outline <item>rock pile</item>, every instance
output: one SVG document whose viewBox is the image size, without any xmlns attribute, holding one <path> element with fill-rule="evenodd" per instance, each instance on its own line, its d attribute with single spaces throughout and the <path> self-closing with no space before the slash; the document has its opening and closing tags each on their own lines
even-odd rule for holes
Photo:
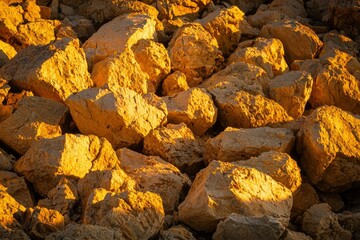
<svg viewBox="0 0 360 240">
<path fill-rule="evenodd" d="M 360 1 L 356 0 L 131 0 L 127 1 L 97 0 L 0 0 L 0 239 L 44 239 L 49 240 L 74 239 L 162 239 L 212 239 L 216 240 L 249 239 L 293 240 L 304 239 L 360 239 L 360 27 Z"/>
</svg>

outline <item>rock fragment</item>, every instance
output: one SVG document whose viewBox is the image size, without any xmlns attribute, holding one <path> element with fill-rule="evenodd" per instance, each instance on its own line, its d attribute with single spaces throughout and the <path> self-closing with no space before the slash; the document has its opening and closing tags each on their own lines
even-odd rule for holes
<svg viewBox="0 0 360 240">
<path fill-rule="evenodd" d="M 180 71 L 176 71 L 172 73 L 165 78 L 162 85 L 162 94 L 165 96 L 172 96 L 180 92 L 185 91 L 189 89 L 189 87 L 186 80 L 186 75 Z"/>
<path fill-rule="evenodd" d="M 8 171 L 0 171 L 0 184 L 6 188 L 6 192 L 7 192 L 20 204 L 26 207 L 33 207 L 34 205 L 34 201 L 32 198 L 31 194 L 27 185 L 25 181 L 24 177 L 19 177 L 16 173 Z"/>
</svg>

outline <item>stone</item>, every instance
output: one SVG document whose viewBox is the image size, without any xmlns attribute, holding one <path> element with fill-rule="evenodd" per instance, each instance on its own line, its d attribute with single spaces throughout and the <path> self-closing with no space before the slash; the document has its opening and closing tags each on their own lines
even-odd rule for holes
<svg viewBox="0 0 360 240">
<path fill-rule="evenodd" d="M 253 27 L 260 29 L 267 24 L 273 22 L 279 21 L 290 18 L 287 16 L 279 10 L 271 10 L 267 9 L 267 6 L 263 5 L 264 6 L 265 6 L 264 8 L 260 7 L 258 9 L 254 15 L 251 15 L 247 17 L 247 20 L 249 24 Z"/>
<path fill-rule="evenodd" d="M 76 34 L 77 37 L 81 40 L 90 38 L 95 32 L 95 28 L 91 20 L 84 17 L 82 16 L 76 15 L 74 16 L 67 16 L 64 20 L 63 18 L 62 24 L 65 26 L 69 26 L 73 29 Z"/>
<path fill-rule="evenodd" d="M 291 218 L 295 218 L 301 215 L 308 209 L 314 205 L 319 204 L 320 200 L 318 195 L 316 191 L 309 183 L 303 182 L 299 188 L 298 191 L 293 194 L 293 204 L 291 212 Z"/>
<path fill-rule="evenodd" d="M 359 137 L 360 119 L 334 106 L 324 106 L 316 109 L 307 117 L 297 137 L 298 142 L 297 149 L 301 156 L 301 164 L 312 182 L 321 190 L 326 191 L 344 191 L 352 186 L 351 184 L 359 181 L 360 171 L 359 163 L 360 159 L 359 153 L 360 145 Z"/>
<path fill-rule="evenodd" d="M 122 147 L 127 147 L 132 145 L 136 145 L 153 129 L 166 123 L 167 111 L 163 101 L 154 95 L 150 95 L 154 98 L 153 102 L 145 97 L 129 89 L 121 88 L 116 92 L 105 89 L 94 88 L 85 90 L 76 94 L 72 95 L 66 100 L 66 104 L 69 106 L 70 112 L 75 122 L 81 133 L 86 134 L 94 134 L 105 138 L 113 145 L 115 149 Z"/>
<path fill-rule="evenodd" d="M 302 218 L 301 227 L 302 231 L 310 236 L 314 239 L 344 239 L 344 240 L 348 239 L 352 239 L 352 235 L 351 232 L 344 230 L 339 224 L 337 215 L 330 210 L 330 206 L 325 203 L 321 203 L 323 204 L 318 204 L 311 207 L 304 213 Z"/>
<path fill-rule="evenodd" d="M 259 217 L 255 216 L 246 216 L 239 214 L 234 213 L 229 215 L 226 219 L 220 222 L 217 226 L 216 231 L 213 236 L 213 240 L 238 239 L 264 239 L 275 240 L 280 238 L 285 229 L 281 222 L 277 219 L 271 216 L 263 216 Z"/>
<path fill-rule="evenodd" d="M 185 91 L 189 89 L 189 87 L 186 80 L 186 75 L 180 71 L 175 71 L 167 76 L 164 80 L 162 84 L 162 94 L 165 96 L 172 96 L 180 92 Z"/>
<path fill-rule="evenodd" d="M 0 149 L 0 171 L 12 171 L 13 169 L 13 163 L 15 159 L 15 157 L 9 154 L 4 150 L 1 147 Z"/>
<path fill-rule="evenodd" d="M 162 97 L 166 104 L 168 112 L 168 122 L 175 124 L 184 123 L 192 130 L 194 134 L 199 136 L 203 135 L 206 131 L 214 125 L 217 119 L 217 109 L 213 101 L 211 96 L 205 89 L 199 88 L 192 88 L 186 91 L 181 92 L 174 96 Z"/>
<path fill-rule="evenodd" d="M 7 98 L 11 88 L 8 84 L 8 82 L 4 79 L 0 78 L 0 104 L 2 104 L 6 98 Z"/>
<path fill-rule="evenodd" d="M 186 79 L 190 87 L 195 87 L 218 69 L 223 61 L 223 57 L 221 52 L 218 47 L 218 43 L 215 37 L 213 37 L 200 23 L 189 23 L 177 30 L 170 42 L 168 48 L 171 64 L 174 71 L 178 70 L 182 72 L 186 75 Z"/>
<path fill-rule="evenodd" d="M 176 124 L 172 124 L 152 130 L 144 139 L 144 145 L 143 152 L 148 155 L 160 156 L 161 158 L 175 166 L 182 172 L 186 173 L 190 176 L 195 175 L 200 169 L 204 167 L 203 157 L 204 147 L 203 143 L 200 139 L 195 137 L 193 133 L 184 123 Z"/>
<path fill-rule="evenodd" d="M 301 232 L 298 232 L 292 231 L 288 229 L 287 229 L 283 235 L 281 239 L 286 240 L 312 240 L 312 238 Z"/>
<path fill-rule="evenodd" d="M 280 40 L 283 44 L 285 52 L 285 57 L 289 65 L 296 60 L 302 60 L 315 58 L 319 52 L 323 44 L 313 30 L 306 26 L 294 20 L 281 20 L 283 21 L 273 22 L 266 25 L 261 29 L 261 36 L 269 38 L 276 38 Z M 302 44 L 295 44 L 300 43 Z"/>
<path fill-rule="evenodd" d="M 140 192 L 128 191 L 118 194 L 113 193 L 102 189 L 95 189 L 89 198 L 84 213 L 83 222 L 86 224 L 95 224 L 113 229 L 123 234 L 125 239 L 148 239 L 157 234 L 161 227 L 164 217 L 164 212 L 161 199 L 159 195 L 149 192 Z"/>
<path fill-rule="evenodd" d="M 174 226 L 168 229 L 160 231 L 159 240 L 196 240 L 196 239 L 191 232 L 184 227 L 180 225 L 176 226 Z"/>
<path fill-rule="evenodd" d="M 346 230 L 351 231 L 354 239 L 358 239 L 360 235 L 360 213 L 358 212 L 354 213 L 350 212 L 346 211 L 348 212 L 345 212 L 337 214 L 339 224 Z"/>
<path fill-rule="evenodd" d="M 116 151 L 118 157 L 121 163 L 121 167 L 130 177 L 134 179 L 139 187 L 139 190 L 143 192 L 150 192 L 157 193 L 162 199 L 164 209 L 165 213 L 170 214 L 177 209 L 180 202 L 184 199 L 189 188 L 190 188 L 191 182 L 187 175 L 182 173 L 174 166 L 158 157 L 146 156 L 124 148 Z"/>
<path fill-rule="evenodd" d="M 155 21 L 148 16 L 140 14 L 126 14 L 117 17 L 105 24 L 82 45 L 86 54 L 86 57 L 90 66 L 110 56 L 115 52 L 122 53 L 126 47 L 130 48 L 141 39 L 153 39 L 155 35 Z"/>
<path fill-rule="evenodd" d="M 250 159 L 250 158 L 259 156 L 261 153 L 273 150 L 290 154 L 292 150 L 295 140 L 293 132 L 289 129 L 264 127 L 245 129 L 238 129 L 229 127 L 215 137 L 206 140 L 204 158 L 206 163 L 209 163 L 214 160 L 226 162 L 232 162 Z"/>
<path fill-rule="evenodd" d="M 8 42 L 17 32 L 17 26 L 23 22 L 24 21 L 23 16 L 23 10 L 21 6 L 12 6 L 3 1 L 1 1 L 0 5 L 0 9 L 3 9 L 0 13 L 0 34 L 3 40 L 4 38 L 5 42 Z"/>
<path fill-rule="evenodd" d="M 284 49 L 283 45 L 279 39 L 273 38 L 266 39 L 266 38 L 259 37 L 254 40 L 245 41 L 239 44 L 237 48 L 230 56 L 227 60 L 227 65 L 237 62 L 246 62 L 250 64 L 253 64 L 264 69 L 269 77 L 273 78 L 284 73 L 288 71 L 289 69 L 284 57 Z"/>
<path fill-rule="evenodd" d="M 300 17 L 305 18 L 307 17 L 307 13 L 305 7 L 304 9 L 304 4 L 303 0 L 275 0 L 270 3 L 270 4 L 266 5 L 262 5 L 258 10 L 257 12 L 260 11 L 278 11 L 283 14 L 290 18 L 295 19 Z"/>
<path fill-rule="evenodd" d="M 264 0 L 256 0 L 252 1 L 242 0 L 228 0 L 224 1 L 227 2 L 232 5 L 235 5 L 244 12 L 247 13 L 248 13 L 256 9 L 262 4 L 264 3 Z"/>
<path fill-rule="evenodd" d="M 64 38 L 60 40 L 45 46 L 30 46 L 19 53 L 0 69 L 0 76 L 17 88 L 31 91 L 36 95 L 62 102 L 71 94 L 90 87 L 93 85 L 88 72 L 84 53 L 78 40 L 68 38 Z"/>
<path fill-rule="evenodd" d="M 318 192 L 319 197 L 322 203 L 326 203 L 331 207 L 331 211 L 336 213 L 343 209 L 345 205 L 340 194 L 334 193 Z"/>
<path fill-rule="evenodd" d="M 335 31 L 331 31 L 331 32 L 324 34 L 323 39 L 324 45 L 322 49 L 320 54 L 327 51 L 326 49 L 336 49 L 340 51 L 344 52 L 350 55 L 355 56 L 360 51 L 356 48 L 358 48 L 357 43 L 350 38 Z"/>
<path fill-rule="evenodd" d="M 61 136 L 50 139 L 41 139 L 37 142 L 15 163 L 14 168 L 18 174 L 24 175 L 25 179 L 32 183 L 34 190 L 42 196 L 46 196 L 49 191 L 57 186 L 63 177 L 76 180 L 84 177 L 90 170 L 94 171 L 99 170 L 109 170 L 119 168 L 119 163 L 115 153 L 110 144 L 106 139 L 97 137 L 92 135 L 87 136 L 83 135 L 66 134 Z"/>
<path fill-rule="evenodd" d="M 13 150 L 22 155 L 37 141 L 42 138 L 53 138 L 62 135 L 62 129 L 64 126 L 69 113 L 68 108 L 63 104 L 53 101 L 54 100 L 33 96 L 35 97 L 24 97 L 19 103 L 19 108 L 5 120 L 0 123 L 0 140 Z"/>
<path fill-rule="evenodd" d="M 8 171 L 0 171 L 0 184 L 5 187 L 7 192 L 20 204 L 21 204 L 26 207 L 32 207 L 35 205 L 28 187 L 25 181 L 24 177 L 19 177 L 16 173 Z"/>
<path fill-rule="evenodd" d="M 9 44 L 0 40 L 0 67 L 1 67 L 12 58 L 17 54 L 17 51 Z"/>
<path fill-rule="evenodd" d="M 159 19 L 163 19 L 186 18 L 193 19 L 197 18 L 202 11 L 211 3 L 211 0 L 190 0 L 192 1 L 186 0 L 158 0 L 156 1 L 158 12 L 159 10 Z"/>
<path fill-rule="evenodd" d="M 298 118 L 302 116 L 304 112 L 306 104 L 310 98 L 312 90 L 313 84 L 313 79 L 309 73 L 302 71 L 290 71 L 273 79 L 269 81 L 269 97 L 274 100 L 278 103 L 286 110 L 289 115 L 294 118 Z"/>
<path fill-rule="evenodd" d="M 290 190 L 281 184 L 278 183 L 269 176 L 253 168 L 242 167 L 229 163 L 217 161 L 212 161 L 207 167 L 198 173 L 185 200 L 179 205 L 179 216 L 182 221 L 197 231 L 211 232 L 215 231 L 217 224 L 226 218 L 232 213 L 237 213 L 246 216 L 266 216 L 273 217 L 279 221 L 285 227 L 288 225 L 292 203 L 292 194 Z"/>
</svg>

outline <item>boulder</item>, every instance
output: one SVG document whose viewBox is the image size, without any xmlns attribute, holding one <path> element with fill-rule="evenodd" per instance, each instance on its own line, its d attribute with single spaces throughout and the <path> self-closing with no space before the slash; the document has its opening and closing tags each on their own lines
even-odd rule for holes
<svg viewBox="0 0 360 240">
<path fill-rule="evenodd" d="M 326 52 L 332 49 L 336 49 L 340 51 L 344 52 L 350 55 L 355 56 L 359 53 L 358 46 L 357 47 L 358 44 L 350 38 L 335 31 L 331 31 L 331 32 L 324 34 L 323 39 L 324 45 L 321 51 L 320 56 L 325 52 Z"/>
<path fill-rule="evenodd" d="M 174 226 L 168 229 L 160 231 L 159 240 L 196 240 L 196 239 L 191 232 L 184 227 L 180 225 L 176 226 Z"/>
<path fill-rule="evenodd" d="M 62 23 L 66 28 L 67 26 L 71 27 L 76 34 L 77 38 L 81 40 L 87 39 L 91 37 L 95 32 L 95 28 L 93 23 L 92 23 L 90 19 L 84 17 L 82 16 L 77 15 L 73 16 L 69 16 L 64 19 L 63 19 Z"/>
<path fill-rule="evenodd" d="M 307 18 L 307 13 L 305 7 L 304 9 L 304 4 L 303 0 L 275 0 L 270 3 L 270 4 L 266 5 L 262 5 L 257 11 L 255 15 L 262 11 L 277 11 L 285 15 L 290 18 L 295 19 L 299 18 L 299 17 L 303 18 Z"/>
<path fill-rule="evenodd" d="M 242 0 L 228 0 L 224 1 L 232 5 L 235 5 L 244 12 L 247 13 L 248 13 L 256 9 L 262 4 L 266 1 L 262 0 L 256 0 L 252 1 Z"/>
<path fill-rule="evenodd" d="M 315 57 L 319 52 L 323 44 L 313 30 L 306 26 L 294 20 L 280 20 L 282 21 L 273 22 L 266 25 L 261 29 L 261 36 L 269 38 L 276 38 L 280 40 L 283 44 L 285 51 L 285 57 L 289 65 L 296 60 L 300 60 L 311 59 Z"/>
<path fill-rule="evenodd" d="M 16 173 L 8 171 L 0 171 L 0 184 L 6 188 L 6 192 L 7 192 L 20 204 L 26 207 L 32 207 L 35 205 L 28 187 L 23 177 L 19 177 Z"/>
<path fill-rule="evenodd" d="M 156 1 L 158 12 L 159 10 L 159 18 L 162 19 L 187 18 L 192 19 L 192 20 L 198 17 L 201 12 L 213 1 L 210 0 L 158 0 Z"/>
<path fill-rule="evenodd" d="M 172 73 L 165 78 L 162 84 L 162 94 L 165 96 L 172 96 L 180 92 L 185 91 L 189 89 L 189 87 L 186 80 L 186 75 L 180 71 L 176 71 Z"/>
<path fill-rule="evenodd" d="M 309 183 L 303 182 L 299 188 L 293 195 L 293 204 L 291 212 L 291 218 L 295 218 L 301 215 L 308 209 L 314 205 L 319 204 L 320 200 L 318 195 L 316 191 Z"/>
<path fill-rule="evenodd" d="M 309 236 L 301 232 L 298 232 L 292 231 L 288 229 L 287 229 L 284 234 L 283 234 L 281 239 L 284 240 L 311 240 L 313 239 Z"/>
<path fill-rule="evenodd" d="M 64 100 L 73 93 L 91 87 L 92 83 L 87 68 L 84 51 L 80 48 L 78 40 L 68 38 L 64 38 L 44 46 L 30 46 L 19 53 L 4 65 L 0 70 L 0 76 L 10 82 L 10 84 L 18 88 L 31 91 L 36 95 L 62 102 Z"/>
<path fill-rule="evenodd" d="M 153 129 L 166 123 L 167 111 L 163 101 L 154 95 L 146 96 L 142 96 L 131 90 L 126 88 L 120 88 L 115 92 L 105 89 L 94 88 L 85 90 L 76 94 L 72 95 L 66 100 L 66 104 L 69 106 L 70 112 L 75 122 L 81 133 L 86 134 L 94 134 L 106 138 L 113 145 L 115 149 L 132 145 L 136 145 Z"/>
<path fill-rule="evenodd" d="M 12 58 L 17 54 L 16 50 L 9 44 L 0 40 L 0 67 L 1 67 Z"/>
<path fill-rule="evenodd" d="M 351 231 L 353 234 L 353 238 L 355 239 L 359 239 L 360 235 L 360 213 L 358 212 L 345 212 L 337 214 L 339 224 L 346 230 Z"/>
<path fill-rule="evenodd" d="M 360 154 L 358 150 L 360 147 L 360 119 L 334 106 L 324 106 L 316 109 L 307 117 L 298 135 L 298 143 L 297 147 L 298 151 L 301 155 L 301 164 L 312 182 L 319 188 L 324 191 L 343 191 L 351 187 L 352 183 L 359 181 L 360 171 Z"/>
<path fill-rule="evenodd" d="M 203 143 L 200 139 L 195 137 L 191 130 L 183 123 L 181 123 L 176 125 L 172 124 L 152 130 L 144 139 L 144 147 L 143 152 L 148 155 L 160 156 L 161 158 L 177 167 L 182 172 L 186 173 L 191 176 L 196 174 L 204 166 L 203 157 L 204 148 Z"/>
<path fill-rule="evenodd" d="M 245 41 L 239 44 L 237 48 L 230 56 L 227 60 L 227 63 L 230 64 L 237 62 L 244 62 L 255 65 L 264 69 L 269 77 L 273 78 L 284 73 L 288 71 L 289 68 L 285 60 L 284 55 L 284 49 L 283 45 L 279 39 L 273 38 L 266 39 L 266 38 L 259 37 L 254 40 Z"/>
<path fill-rule="evenodd" d="M 24 97 L 19 103 L 18 109 L 5 120 L 0 123 L 0 140 L 13 150 L 22 155 L 37 141 L 42 138 L 51 138 L 60 136 L 69 112 L 68 108 L 63 104 L 53 101 L 54 100 L 33 96 L 35 97 Z"/>
<path fill-rule="evenodd" d="M 325 203 L 321 203 L 323 204 L 318 204 L 311 207 L 304 213 L 302 218 L 301 227 L 302 231 L 310 236 L 315 240 L 320 239 L 341 239 L 348 240 L 352 239 L 352 235 L 350 231 L 347 231 L 340 226 L 337 215 L 330 210 L 330 206 Z"/>
<path fill-rule="evenodd" d="M 332 193 L 320 192 L 319 190 L 318 194 L 320 199 L 322 203 L 326 203 L 331 207 L 331 211 L 336 213 L 343 209 L 345 205 L 340 194 L 336 193 Z"/>
<path fill-rule="evenodd" d="M 212 97 L 205 89 L 199 88 L 192 88 L 186 91 L 181 92 L 174 96 L 167 97 L 163 97 L 167 107 L 168 113 L 168 119 L 169 123 L 179 124 L 183 122 L 197 135 L 201 136 L 210 128 L 214 125 L 217 119 L 217 109 L 212 99 Z"/>
<path fill-rule="evenodd" d="M 83 222 L 86 224 L 94 224 L 110 228 L 123 234 L 124 238 L 122 239 L 134 239 L 145 240 L 150 238 L 158 233 L 161 227 L 164 217 L 164 212 L 161 199 L 159 195 L 149 192 L 140 192 L 128 191 L 117 194 L 101 189 L 95 189 L 89 197 L 84 213 Z"/>
<path fill-rule="evenodd" d="M 247 19 L 249 23 L 252 27 L 260 29 L 267 24 L 273 22 L 279 21 L 290 18 L 287 16 L 279 10 L 269 10 L 266 5 L 262 5 L 265 7 L 262 7 L 258 8 L 255 14 L 253 15 L 248 16 Z"/>
<path fill-rule="evenodd" d="M 165 213 L 170 214 L 177 209 L 180 202 L 184 199 L 191 184 L 190 180 L 186 174 L 182 174 L 176 167 L 158 157 L 146 156 L 124 148 L 116 151 L 118 157 L 121 163 L 121 167 L 130 177 L 134 179 L 138 186 L 140 191 L 147 192 L 147 191 L 159 194 L 162 200 Z"/>
<path fill-rule="evenodd" d="M 9 154 L 4 150 L 1 147 L 0 149 L 0 171 L 12 171 L 13 169 L 13 163 L 15 159 L 15 157 Z"/>
<path fill-rule="evenodd" d="M 285 227 L 288 225 L 292 203 L 292 194 L 290 190 L 281 184 L 278 183 L 269 176 L 253 168 L 243 167 L 237 166 L 231 163 L 212 161 L 207 167 L 198 173 L 185 200 L 179 205 L 179 216 L 182 221 L 197 231 L 211 232 L 215 230 L 218 223 L 226 218 L 232 213 L 236 213 L 245 216 L 268 216 L 277 219 Z"/>
<path fill-rule="evenodd" d="M 310 97 L 312 91 L 313 83 L 313 79 L 309 73 L 302 71 L 291 71 L 272 79 L 269 83 L 269 96 L 283 107 L 292 118 L 298 118 L 302 116 L 304 112 L 306 104 Z"/>
<path fill-rule="evenodd" d="M 17 32 L 17 26 L 23 22 L 23 10 L 21 6 L 10 6 L 12 5 L 6 3 L 6 1 L 1 1 L 0 4 L 0 9 L 3 9 L 0 13 L 0 34 L 3 40 L 4 39 L 7 43 Z"/>
<path fill-rule="evenodd" d="M 45 197 L 49 191 L 57 186 L 63 177 L 67 177 L 71 179 L 75 179 L 83 178 L 90 170 L 94 171 L 99 170 L 109 170 L 119 168 L 119 163 L 115 153 L 110 144 L 106 139 L 97 137 L 92 135 L 87 136 L 70 134 L 66 134 L 61 136 L 50 139 L 41 139 L 37 142 L 15 163 L 14 168 L 17 173 L 25 176 L 25 179 L 32 183 L 36 192 Z"/>
<path fill-rule="evenodd" d="M 221 52 L 218 47 L 218 43 L 215 37 L 213 37 L 200 23 L 191 23 L 183 26 L 175 33 L 169 44 L 168 50 L 171 61 L 172 69 L 174 71 L 178 70 L 184 73 L 189 86 L 192 87 L 196 86 L 217 70 L 223 61 L 223 57 Z"/>
</svg>

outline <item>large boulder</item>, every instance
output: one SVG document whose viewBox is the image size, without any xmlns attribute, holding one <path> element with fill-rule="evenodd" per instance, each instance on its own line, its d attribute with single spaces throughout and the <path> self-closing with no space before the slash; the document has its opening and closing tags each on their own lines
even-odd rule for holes
<svg viewBox="0 0 360 240">
<path fill-rule="evenodd" d="M 352 184 L 359 181 L 360 171 L 360 151 L 360 118 L 333 106 L 324 106 L 318 108 L 307 117 L 298 135 L 298 151 L 301 155 L 301 163 L 310 180 L 320 188 L 325 191 L 343 191 L 349 188 Z"/>
<path fill-rule="evenodd" d="M 75 122 L 81 133 L 86 134 L 94 134 L 106 138 L 113 145 L 115 149 L 121 147 L 126 147 L 132 145 L 136 145 L 153 129 L 160 126 L 166 122 L 167 111 L 163 101 L 154 95 L 142 96 L 131 90 L 126 88 L 120 88 L 115 92 L 105 89 L 94 88 L 85 90 L 76 94 L 72 95 L 66 100 L 66 104 L 69 106 L 70 112 Z"/>
</svg>

